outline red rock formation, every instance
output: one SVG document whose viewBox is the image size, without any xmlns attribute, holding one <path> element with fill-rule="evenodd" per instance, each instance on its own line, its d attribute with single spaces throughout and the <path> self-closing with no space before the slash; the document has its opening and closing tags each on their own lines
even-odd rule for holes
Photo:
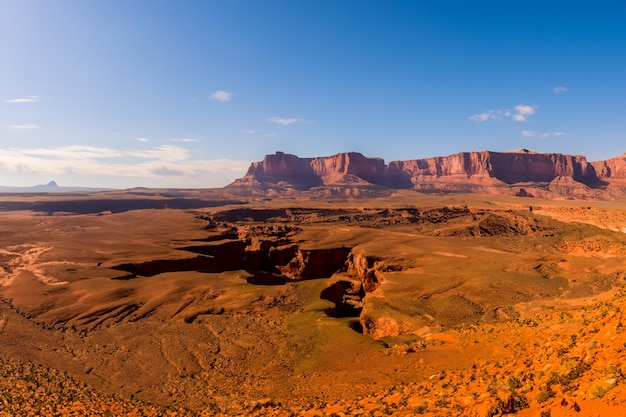
<svg viewBox="0 0 626 417">
<path fill-rule="evenodd" d="M 626 153 L 625 153 L 617 157 L 602 161 L 592 162 L 598 176 L 601 180 L 606 185 L 603 190 L 603 198 L 612 199 L 622 198 L 626 197 Z"/>
<path fill-rule="evenodd" d="M 559 154 L 530 154 L 489 152 L 491 169 L 491 175 L 509 184 L 531 181 L 536 182 L 548 182 L 560 177 L 569 177 L 576 181 L 588 185 L 592 185 L 600 182 L 592 165 L 587 162 L 585 157 L 580 155 L 575 156 Z"/>
<path fill-rule="evenodd" d="M 599 182 L 593 166 L 587 162 L 584 156 L 574 156 L 559 154 L 541 154 L 526 152 L 519 152 L 503 153 L 487 151 L 480 152 L 470 152 L 454 154 L 449 156 L 407 161 L 394 161 L 389 164 L 389 176 L 400 177 L 408 175 L 414 178 L 427 176 L 436 177 L 480 178 L 489 177 L 495 178 L 508 184 L 523 182 L 549 182 L 558 177 L 571 177 L 575 180 L 587 184 L 592 184 Z"/>
<path fill-rule="evenodd" d="M 447 176 L 458 176 L 467 178 L 474 175 L 489 175 L 489 171 L 490 167 L 488 163 L 489 151 L 478 152 L 460 153 L 444 157 L 437 157 L 417 160 L 397 161 L 390 162 L 389 167 L 389 174 L 395 178 L 407 177 L 432 176 L 438 177 Z"/>
<path fill-rule="evenodd" d="M 386 165 L 381 158 L 368 158 L 358 153 L 342 153 L 327 157 L 301 158 L 280 152 L 266 156 L 262 162 L 253 163 L 245 177 L 236 181 L 228 187 L 234 191 L 250 192 L 254 188 L 264 190 L 265 194 L 288 194 L 316 188 L 312 195 L 320 195 L 320 188 L 334 187 L 333 195 L 355 196 L 354 189 L 367 186 L 377 192 L 384 186 L 392 189 L 411 188 L 423 191 L 446 191 L 517 195 L 523 186 L 525 196 L 550 197 L 587 198 L 615 197 L 626 193 L 623 186 L 614 186 L 606 193 L 607 179 L 621 178 L 626 183 L 626 154 L 606 161 L 589 163 L 584 156 L 553 153 L 540 154 L 523 149 L 518 151 L 505 153 L 488 151 L 459 153 L 447 156 L 413 160 L 393 161 Z"/>
<path fill-rule="evenodd" d="M 277 152 L 273 155 L 267 155 L 262 162 L 253 162 L 245 177 L 253 177 L 261 181 L 281 179 L 308 183 L 312 186 L 360 182 L 359 180 L 375 183 L 385 179 L 387 175 L 387 167 L 381 158 L 366 158 L 362 154 L 353 152 L 347 153 L 342 153 L 327 157 L 307 158 L 300 158 L 294 155 Z"/>
<path fill-rule="evenodd" d="M 592 164 L 594 167 L 599 178 L 603 179 L 612 178 L 617 178 L 626 179 L 626 153 L 625 153 L 617 157 L 602 161 L 594 162 Z"/>
<path fill-rule="evenodd" d="M 347 257 L 352 248 L 343 248 L 315 249 L 299 249 L 294 257 L 288 264 L 283 266 L 277 264 L 277 267 L 283 275 L 293 280 L 304 280 L 324 277 L 328 277 L 344 267 Z"/>
<path fill-rule="evenodd" d="M 277 152 L 273 155 L 266 155 L 262 162 L 254 162 L 249 169 L 247 175 L 259 177 L 299 176 L 311 176 L 315 175 L 310 165 L 309 160 L 297 157 L 297 156 L 281 152 Z"/>
<path fill-rule="evenodd" d="M 382 158 L 367 158 L 359 153 L 352 152 L 338 154 L 328 157 L 321 157 L 310 159 L 310 165 L 317 176 L 321 177 L 325 185 L 341 183 L 345 182 L 347 176 L 354 176 L 373 184 L 378 184 L 385 183 L 387 178 L 387 167 Z"/>
</svg>

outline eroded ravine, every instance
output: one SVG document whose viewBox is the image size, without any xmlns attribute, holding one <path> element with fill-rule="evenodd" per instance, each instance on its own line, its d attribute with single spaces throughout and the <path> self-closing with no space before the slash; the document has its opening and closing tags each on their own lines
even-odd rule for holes
<svg viewBox="0 0 626 417">
<path fill-rule="evenodd" d="M 30 261 L 25 257 L 38 253 L 10 246 L 5 271 L 15 273 L 2 290 L 2 297 L 12 301 L 1 314 L 4 328 L 13 331 L 14 313 L 38 329 L 67 339 L 63 348 L 46 341 L 41 350 L 54 345 L 59 354 L 71 351 L 73 373 L 80 362 L 84 380 L 164 404 L 185 404 L 200 409 L 210 400 L 227 404 L 229 398 L 288 398 L 294 370 L 304 369 L 303 378 L 324 378 L 326 385 L 335 375 L 340 383 L 351 384 L 353 377 L 372 382 L 365 359 L 335 358 L 338 347 L 365 346 L 374 358 L 380 345 L 370 338 L 380 339 L 393 352 L 409 353 L 435 346 L 446 337 L 446 330 L 484 323 L 517 322 L 520 302 L 530 311 L 543 303 L 598 294 L 616 284 L 622 264 L 619 254 L 620 237 L 592 229 L 566 229 L 528 213 L 460 208 L 443 209 L 255 210 L 202 214 L 186 229 L 179 230 L 177 221 L 169 225 L 175 239 L 165 231 L 141 237 L 150 245 L 132 239 L 135 232 L 124 227 L 101 231 L 102 241 L 92 240 L 95 250 L 77 239 L 94 234 L 102 221 L 114 222 L 118 215 L 83 218 L 86 228 L 74 228 L 62 238 L 43 234 L 38 248 L 51 248 Z M 322 377 L 319 368 L 331 358 L 344 368 Z M 566 242 L 576 242 L 584 250 L 604 250 L 605 254 L 584 258 Z M 37 271 L 66 284 L 52 285 L 30 272 Z M 344 334 L 348 325 L 372 337 Z M 81 259 L 69 263 L 67 255 L 81 254 Z"/>
</svg>

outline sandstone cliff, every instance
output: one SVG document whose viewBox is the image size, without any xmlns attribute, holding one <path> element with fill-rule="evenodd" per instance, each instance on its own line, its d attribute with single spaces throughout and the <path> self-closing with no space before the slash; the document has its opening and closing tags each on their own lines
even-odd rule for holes
<svg viewBox="0 0 626 417">
<path fill-rule="evenodd" d="M 249 169 L 245 177 L 252 177 L 261 182 L 272 182 L 284 180 L 292 183 L 310 187 L 318 185 L 324 185 L 348 183 L 378 183 L 385 180 L 387 176 L 387 167 L 381 158 L 367 158 L 361 154 L 353 152 L 347 153 L 342 153 L 327 157 L 307 158 L 300 158 L 294 155 L 277 152 L 273 155 L 267 155 L 262 162 L 254 162 Z"/>
<path fill-rule="evenodd" d="M 602 161 L 594 162 L 592 164 L 594 167 L 599 178 L 617 178 L 626 179 L 626 153 L 625 153 L 617 157 Z"/>
<path fill-rule="evenodd" d="M 622 198 L 626 197 L 626 153 L 625 153 L 617 157 L 602 161 L 592 162 L 593 167 L 594 167 L 599 178 L 607 185 L 604 191 L 604 196 L 609 199 Z"/>
<path fill-rule="evenodd" d="M 280 152 L 265 157 L 263 161 L 253 163 L 245 176 L 227 187 L 235 193 L 281 195 L 305 192 L 313 196 L 371 196 L 395 189 L 413 189 L 424 191 L 464 192 L 542 197 L 552 198 L 559 197 L 582 199 L 599 198 L 615 198 L 626 194 L 623 186 L 626 181 L 626 154 L 609 160 L 589 163 L 583 155 L 566 155 L 558 153 L 537 153 L 522 149 L 514 152 L 464 152 L 446 156 L 412 160 L 392 161 L 387 165 L 381 158 L 369 158 L 355 152 L 337 154 L 329 157 L 303 158 Z"/>
</svg>

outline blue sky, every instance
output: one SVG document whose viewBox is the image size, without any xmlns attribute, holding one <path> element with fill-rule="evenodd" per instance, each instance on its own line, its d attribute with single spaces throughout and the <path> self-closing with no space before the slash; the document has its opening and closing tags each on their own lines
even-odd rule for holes
<svg viewBox="0 0 626 417">
<path fill-rule="evenodd" d="M 0 0 L 0 185 L 30 186 L 55 180 L 62 185 L 108 187 L 220 187 L 243 175 L 250 163 L 278 150 L 306 157 L 353 151 L 390 160 L 414 159 L 475 150 L 507 151 L 524 147 L 538 151 L 586 155 L 590 161 L 604 159 L 626 153 L 626 1 L 493 1 L 249 0 Z"/>
</svg>

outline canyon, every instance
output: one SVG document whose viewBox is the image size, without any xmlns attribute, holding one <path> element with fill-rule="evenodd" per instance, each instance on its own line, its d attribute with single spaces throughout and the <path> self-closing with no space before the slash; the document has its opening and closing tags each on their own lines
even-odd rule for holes
<svg viewBox="0 0 626 417">
<path fill-rule="evenodd" d="M 277 152 L 252 165 L 245 176 L 224 189 L 189 190 L 143 189 L 72 193 L 0 194 L 0 416 L 81 415 L 228 416 L 407 415 L 489 417 L 507 414 L 544 417 L 618 415 L 626 404 L 626 351 L 621 333 L 626 305 L 626 206 L 620 197 L 624 157 L 590 163 L 583 157 L 529 152 L 497 153 L 484 151 L 423 160 L 389 162 L 351 152 L 323 158 L 302 158 Z"/>
</svg>

